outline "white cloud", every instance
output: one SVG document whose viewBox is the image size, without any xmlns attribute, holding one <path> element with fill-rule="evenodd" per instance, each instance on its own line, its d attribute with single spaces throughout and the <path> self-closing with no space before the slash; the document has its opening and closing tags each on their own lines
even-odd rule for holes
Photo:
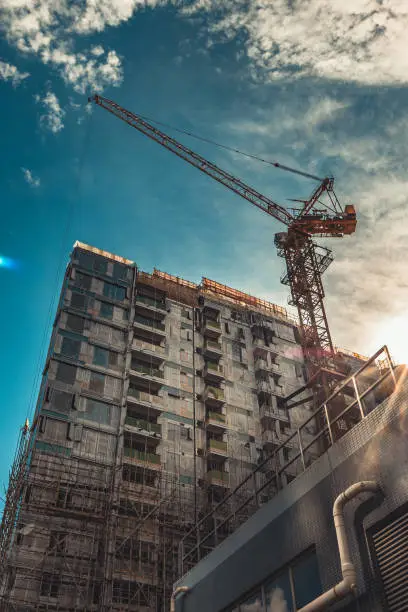
<svg viewBox="0 0 408 612">
<path fill-rule="evenodd" d="M 242 32 L 246 33 L 245 49 L 254 69 L 253 75 L 265 79 L 292 79 L 307 76 L 368 84 L 406 84 L 408 79 L 408 56 L 406 52 L 405 33 L 408 27 L 408 7 L 403 0 L 325 0 L 292 1 L 284 0 L 224 0 L 220 7 L 219 0 L 102 0 L 84 0 L 74 3 L 69 0 L 1 0 L 0 19 L 8 41 L 24 53 L 34 54 L 59 72 L 65 82 L 81 94 L 87 90 L 102 91 L 107 85 L 118 86 L 123 80 L 122 62 L 115 50 L 106 51 L 101 44 L 79 51 L 74 48 L 83 35 L 95 34 L 130 20 L 136 11 L 168 4 L 173 5 L 184 15 L 207 12 L 210 26 L 206 46 L 213 44 L 214 40 L 228 40 Z"/>
<path fill-rule="evenodd" d="M 25 181 L 32 187 L 37 189 L 40 185 L 40 179 L 37 177 L 35 177 L 31 170 L 25 168 L 21 168 L 22 171 L 24 176 Z"/>
<path fill-rule="evenodd" d="M 235 132 L 253 136 L 259 135 L 274 138 L 284 133 L 300 128 L 303 133 L 307 132 L 311 134 L 315 129 L 327 122 L 335 120 L 341 115 L 341 111 L 346 109 L 350 104 L 336 100 L 329 96 L 311 96 L 303 98 L 300 103 L 291 101 L 290 108 L 285 105 L 280 108 L 274 108 L 273 115 L 267 115 L 263 112 L 258 111 L 258 115 L 251 119 L 241 120 L 237 122 L 231 122 L 226 125 L 227 128 Z"/>
<path fill-rule="evenodd" d="M 9 63 L 0 60 L 0 80 L 8 81 L 12 82 L 13 86 L 17 86 L 21 84 L 21 82 L 30 76 L 28 72 L 20 72 L 17 67 Z"/>
<path fill-rule="evenodd" d="M 64 127 L 63 119 L 64 121 L 65 112 L 61 107 L 57 97 L 54 92 L 48 91 L 42 99 L 38 94 L 35 98 L 35 101 L 41 105 L 44 111 L 40 116 L 40 124 L 46 129 L 54 133 L 60 132 Z"/>
<path fill-rule="evenodd" d="M 137 8 L 143 8 L 147 5 L 153 7 L 159 4 L 159 0 L 100 0 L 97 2 L 87 2 L 84 10 L 80 13 L 73 27 L 76 32 L 83 33 L 99 32 L 110 26 L 117 26 L 121 23 L 129 20 Z"/>
<path fill-rule="evenodd" d="M 92 55 L 96 56 L 97 57 L 104 54 L 104 48 L 100 45 L 98 45 L 93 47 L 92 46 L 91 51 Z"/>
<path fill-rule="evenodd" d="M 255 75 L 268 79 L 297 78 L 305 76 L 368 84 L 405 84 L 408 80 L 408 55 L 406 51 L 406 31 L 408 27 L 408 4 L 403 0 L 310 0 L 294 0 L 290 2 L 286 0 L 261 0 L 248 2 L 244 0 L 224 0 L 222 17 L 212 23 L 211 33 L 229 39 L 244 31 L 247 37 L 246 46 L 247 55 L 258 70 Z M 220 13 L 218 0 L 195 0 L 183 10 L 187 13 L 206 11 L 211 15 Z"/>
<path fill-rule="evenodd" d="M 120 21 L 120 16 L 130 16 L 129 11 L 121 12 L 125 5 L 132 4 L 135 8 L 139 3 L 129 3 L 117 0 L 109 3 L 111 11 L 104 7 L 93 8 L 93 2 L 87 1 L 83 4 L 73 3 L 68 0 L 44 0 L 40 3 L 32 0 L 3 0 L 0 9 L 0 21 L 9 43 L 25 54 L 32 54 L 57 71 L 66 83 L 79 93 L 95 91 L 100 92 L 108 85 L 117 86 L 122 82 L 123 74 L 121 59 L 114 50 L 106 51 L 102 45 L 94 45 L 89 49 L 75 50 L 75 44 L 79 38 L 79 34 L 102 30 L 109 25 L 117 25 Z M 92 17 L 96 18 L 92 25 Z M 116 22 L 113 15 L 117 16 Z"/>
<path fill-rule="evenodd" d="M 118 86 L 122 81 L 122 72 L 121 61 L 115 51 L 109 51 L 103 58 L 94 56 L 90 57 L 84 53 L 73 53 L 67 52 L 61 48 L 56 48 L 51 51 L 43 50 L 42 57 L 44 63 L 52 65 L 57 68 L 65 83 L 71 85 L 76 92 L 82 94 L 86 92 L 101 92 L 107 85 Z"/>
</svg>

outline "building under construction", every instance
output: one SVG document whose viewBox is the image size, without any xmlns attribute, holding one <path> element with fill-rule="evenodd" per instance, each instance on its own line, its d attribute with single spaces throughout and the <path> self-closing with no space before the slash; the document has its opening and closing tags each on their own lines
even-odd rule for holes
<svg viewBox="0 0 408 612">
<path fill-rule="evenodd" d="M 324 414 L 312 414 L 313 403 L 306 381 L 297 323 L 282 308 L 205 278 L 199 285 L 156 270 L 151 274 L 140 271 L 134 262 L 77 242 L 66 272 L 33 422 L 24 426 L 12 469 L 0 535 L 1 610 L 161 612 L 167 610 L 175 581 L 306 469 L 363 416 L 362 407 L 355 399 L 356 390 L 348 378 L 332 401 L 336 422 L 321 427 L 332 406 L 325 404 Z M 367 389 L 390 369 L 387 352 L 360 373 L 359 384 Z M 365 363 L 359 355 L 337 352 L 345 375 Z M 368 413 L 379 398 L 366 395 L 364 410 Z M 347 416 L 338 412 L 338 395 Z M 296 402 L 282 402 L 296 392 Z"/>
</svg>

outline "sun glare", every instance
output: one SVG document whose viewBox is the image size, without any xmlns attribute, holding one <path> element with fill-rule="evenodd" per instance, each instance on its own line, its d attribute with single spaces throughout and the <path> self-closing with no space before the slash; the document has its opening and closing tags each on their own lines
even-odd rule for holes
<svg viewBox="0 0 408 612">
<path fill-rule="evenodd" d="M 373 339 L 374 350 L 378 350 L 383 344 L 387 345 L 391 355 L 395 362 L 401 364 L 408 364 L 408 315 L 404 316 L 387 319 L 380 325 Z"/>
</svg>

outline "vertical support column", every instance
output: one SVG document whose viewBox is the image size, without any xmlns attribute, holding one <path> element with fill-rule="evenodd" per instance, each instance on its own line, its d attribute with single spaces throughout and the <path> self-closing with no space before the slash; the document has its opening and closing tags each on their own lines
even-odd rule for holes
<svg viewBox="0 0 408 612">
<path fill-rule="evenodd" d="M 358 388 L 355 376 L 352 376 L 352 381 L 356 397 L 360 411 L 361 415 L 361 417 L 363 420 L 365 416 Z"/>
<path fill-rule="evenodd" d="M 329 435 L 331 444 L 333 447 L 333 436 L 330 422 L 328 410 L 326 404 L 324 404 L 324 408 L 325 416 L 327 422 Z"/>
<path fill-rule="evenodd" d="M 303 448 L 301 436 L 300 431 L 300 429 L 298 429 L 297 432 L 298 436 L 298 440 L 301 457 L 303 468 L 304 472 L 306 470 L 306 466 L 305 464 Z"/>
<path fill-rule="evenodd" d="M 252 472 L 253 485 L 254 489 L 254 496 L 257 508 L 259 508 L 259 502 L 257 486 L 256 477 L 256 473 L 254 472 Z"/>
<path fill-rule="evenodd" d="M 395 388 L 397 388 L 397 380 L 394 371 L 394 369 L 389 351 L 387 346 L 384 346 L 384 350 L 386 355 L 386 359 L 393 379 Z"/>
</svg>

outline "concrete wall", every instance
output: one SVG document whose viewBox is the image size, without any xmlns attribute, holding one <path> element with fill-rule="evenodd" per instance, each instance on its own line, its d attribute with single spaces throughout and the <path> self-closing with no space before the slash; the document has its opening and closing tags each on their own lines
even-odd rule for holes
<svg viewBox="0 0 408 612">
<path fill-rule="evenodd" d="M 379 406 L 314 464 L 254 515 L 238 530 L 202 561 L 177 584 L 189 585 L 192 591 L 178 602 L 177 612 L 217 612 L 226 608 L 310 546 L 316 546 L 323 591 L 335 585 L 341 578 L 340 567 L 332 515 L 333 502 L 337 495 L 353 483 L 362 480 L 376 480 L 382 487 L 384 497 L 363 496 L 346 506 L 346 521 L 353 557 L 357 564 L 359 609 L 356 602 L 344 601 L 338 608 L 373 612 L 386 609 L 381 598 L 380 587 L 371 570 L 365 530 L 408 501 L 408 456 L 406 444 L 406 434 L 408 430 L 408 379 L 404 380 L 397 392 Z"/>
</svg>

